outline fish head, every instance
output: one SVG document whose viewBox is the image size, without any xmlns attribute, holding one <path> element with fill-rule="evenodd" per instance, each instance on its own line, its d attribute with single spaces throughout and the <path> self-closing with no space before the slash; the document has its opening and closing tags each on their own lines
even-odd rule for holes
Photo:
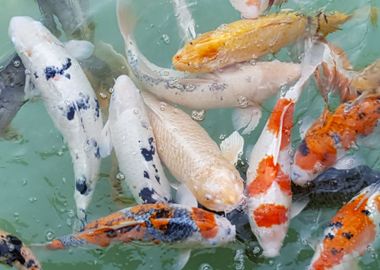
<svg viewBox="0 0 380 270">
<path fill-rule="evenodd" d="M 176 69 L 181 71 L 196 72 L 207 72 L 213 70 L 213 66 L 217 66 L 218 59 L 220 55 L 219 48 L 221 48 L 223 44 L 223 40 L 220 37 L 213 35 L 213 32 L 208 32 L 201 35 L 197 38 L 189 42 L 173 56 L 172 61 L 173 65 Z"/>
<path fill-rule="evenodd" d="M 30 58 L 33 52 L 33 48 L 39 44 L 45 42 L 53 42 L 59 44 L 63 46 L 61 42 L 49 32 L 47 28 L 45 28 L 41 22 L 35 20 L 30 17 L 24 16 L 16 16 L 11 18 L 9 25 L 8 33 L 19 55 L 23 60 L 23 61 L 26 66 L 25 60 Z"/>
<path fill-rule="evenodd" d="M 295 154 L 294 158 L 294 162 L 291 167 L 291 178 L 294 183 L 301 186 L 305 185 L 314 179 L 317 174 L 318 170 L 321 166 L 320 159 L 319 155 L 313 151 L 310 150 L 305 140 L 303 140 L 299 146 Z"/>
<path fill-rule="evenodd" d="M 340 29 L 340 26 L 349 20 L 352 16 L 341 12 L 335 12 L 327 14 L 323 13 L 319 13 L 317 16 L 317 28 L 318 33 L 325 37 L 329 34 L 334 32 Z"/>
<path fill-rule="evenodd" d="M 219 167 L 216 169 L 212 169 L 208 175 L 204 180 L 198 190 L 192 189 L 193 193 L 197 194 L 197 198 L 198 202 L 207 208 L 214 211 L 223 212 L 229 212 L 236 208 L 237 206 L 241 204 L 244 198 L 244 191 L 243 182 L 237 172 L 235 173 L 231 168 L 223 167 Z"/>
</svg>

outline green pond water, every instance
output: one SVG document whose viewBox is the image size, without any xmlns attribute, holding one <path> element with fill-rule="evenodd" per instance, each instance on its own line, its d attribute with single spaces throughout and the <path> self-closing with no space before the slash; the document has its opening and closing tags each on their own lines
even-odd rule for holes
<svg viewBox="0 0 380 270">
<path fill-rule="evenodd" d="M 0 140 L 0 228 L 16 234 L 27 243 L 37 243 L 50 240 L 54 237 L 70 233 L 75 211 L 73 196 L 73 173 L 70 155 L 61 136 L 52 123 L 41 101 L 37 100 L 28 103 L 21 109 L 12 123 L 12 127 L 22 136 L 16 140 Z M 337 202 L 336 208 L 316 207 L 306 209 L 292 221 L 280 256 L 274 259 L 265 259 L 257 255 L 258 243 L 253 240 L 244 245 L 238 242 L 222 248 L 204 249 L 194 250 L 185 269 L 201 269 L 205 270 L 218 269 L 305 269 L 309 263 L 314 252 L 312 246 L 320 239 L 325 225 L 342 202 Z M 170 269 L 179 252 L 165 247 L 136 244 L 130 245 L 117 244 L 105 249 L 86 248 L 55 252 L 33 248 L 45 269 L 108 269 Z M 372 25 L 363 7 L 368 6 L 371 1 L 357 0 L 290 0 L 282 8 L 293 8 L 311 14 L 321 11 L 337 10 L 350 13 L 358 9 L 357 16 L 328 38 L 332 42 L 345 49 L 354 67 L 358 69 L 364 67 L 380 57 L 380 29 Z M 171 0 L 133 0 L 138 21 L 136 27 L 136 35 L 138 44 L 142 51 L 153 63 L 169 68 L 172 56 L 182 45 L 177 28 Z M 232 8 L 227 0 L 188 0 L 189 6 L 197 24 L 196 31 L 200 33 L 213 29 L 221 24 L 239 19 L 239 14 Z M 123 54 L 124 46 L 117 25 L 115 11 L 115 0 L 91 0 L 91 12 L 96 23 L 96 39 L 102 40 L 113 45 L 116 50 Z M 0 57 L 7 54 L 13 49 L 7 33 L 9 19 L 16 15 L 27 15 L 39 19 L 40 15 L 37 4 L 31 0 L 0 0 Z M 130 204 L 116 203 L 112 197 L 112 189 L 108 177 L 111 166 L 110 158 L 102 162 L 101 176 L 89 212 L 89 220 L 94 219 L 133 204 L 132 199 Z M 233 130 L 231 115 L 232 110 L 210 110 L 201 124 L 218 143 L 223 136 L 230 134 Z M 323 103 L 312 82 L 304 91 L 301 101 L 297 105 L 296 114 L 297 124 L 303 116 L 316 117 L 322 111 Z M 378 258 L 379 246 L 375 244 L 360 260 L 361 269 L 380 269 L 380 262 Z M 380 169 L 379 150 L 360 147 L 358 152 L 369 166 Z M 274 99 L 265 104 L 265 117 L 261 121 L 259 127 L 249 136 L 245 137 L 247 150 L 255 143 L 273 103 Z M 298 125 L 293 129 L 294 145 L 299 141 Z M 279 57 L 286 58 L 285 53 L 280 53 Z M 379 1 L 375 0 L 376 5 L 380 6 Z M 1 269 L 8 269 L 5 265 Z"/>
</svg>

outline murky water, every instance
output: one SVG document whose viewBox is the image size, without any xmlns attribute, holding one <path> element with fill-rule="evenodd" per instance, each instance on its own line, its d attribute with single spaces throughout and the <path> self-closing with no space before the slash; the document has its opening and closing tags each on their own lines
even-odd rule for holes
<svg viewBox="0 0 380 270">
<path fill-rule="evenodd" d="M 56 236 L 70 233 L 75 209 L 73 197 L 73 174 L 70 156 L 59 132 L 55 129 L 40 99 L 25 105 L 14 120 L 12 126 L 20 136 L 17 140 L 0 140 L 0 228 L 17 234 L 28 243 L 44 242 Z M 194 250 L 190 260 L 185 269 L 304 269 L 308 264 L 313 254 L 313 247 L 320 237 L 326 223 L 336 210 L 322 207 L 307 209 L 292 221 L 290 229 L 280 256 L 272 260 L 260 258 L 257 242 L 253 241 L 244 245 L 238 242 L 224 248 Z M 34 249 L 46 269 L 169 269 L 178 252 L 164 247 L 156 247 L 135 245 L 114 245 L 106 249 L 81 249 L 53 252 Z M 172 56 L 182 44 L 179 37 L 172 5 L 170 0 L 134 0 L 138 19 L 136 34 L 138 44 L 144 54 L 153 62 L 169 68 Z M 359 11 L 357 17 L 344 25 L 342 30 L 329 36 L 329 40 L 345 49 L 355 68 L 362 68 L 380 57 L 380 29 L 372 26 L 366 13 Z M 239 14 L 230 6 L 228 0 L 187 0 L 197 24 L 196 31 L 200 33 L 213 29 L 221 24 L 231 22 L 239 18 Z M 112 44 L 117 51 L 123 53 L 123 44 L 117 25 L 115 11 L 115 1 L 109 0 L 98 1 L 92 0 L 91 10 L 96 23 L 96 38 Z M 0 19 L 0 57 L 7 54 L 13 49 L 7 33 L 9 19 L 15 15 L 28 15 L 38 19 L 40 15 L 36 2 L 29 0 L 1 0 Z M 94 219 L 126 206 L 114 202 L 110 183 L 107 178 L 110 170 L 110 160 L 106 159 L 102 165 L 102 176 L 98 184 L 93 201 L 89 210 L 89 219 Z M 321 10 L 337 10 L 350 13 L 368 5 L 371 1 L 357 0 L 318 0 L 291 0 L 282 7 L 300 9 L 308 13 L 315 13 Z M 206 118 L 201 123 L 218 143 L 223 136 L 233 131 L 231 116 L 232 110 L 214 110 L 206 113 Z M 316 117 L 323 109 L 323 102 L 317 94 L 315 87 L 312 83 L 304 91 L 301 101 L 297 104 L 296 119 L 300 119 L 304 116 Z M 380 169 L 379 150 L 361 147 L 359 152 L 369 166 Z M 371 249 L 361 260 L 362 269 L 380 269 L 380 262 L 376 255 L 380 249 Z M 262 119 L 259 128 L 252 134 L 246 137 L 246 149 L 252 148 L 266 120 Z M 294 130 L 294 143 L 299 142 L 298 125 Z M 265 106 L 267 116 L 274 100 L 266 102 Z M 0 269 L 7 269 L 1 265 Z M 280 58 L 285 56 L 280 53 Z"/>
</svg>

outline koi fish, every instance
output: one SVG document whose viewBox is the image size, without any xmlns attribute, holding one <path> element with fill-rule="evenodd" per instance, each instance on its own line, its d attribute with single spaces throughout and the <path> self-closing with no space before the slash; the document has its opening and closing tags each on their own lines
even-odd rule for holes
<svg viewBox="0 0 380 270">
<path fill-rule="evenodd" d="M 360 136 L 367 136 L 374 130 L 380 117 L 380 98 L 376 96 L 370 96 L 361 98 L 341 104 L 334 112 L 324 111 L 323 115 L 308 129 L 304 138 L 296 151 L 292 168 L 292 181 L 298 185 L 304 185 L 312 180 L 317 175 L 333 165 L 337 162 L 339 156 L 352 147 Z"/>
<path fill-rule="evenodd" d="M 103 126 L 99 103 L 91 86 L 78 63 L 64 47 L 62 43 L 57 39 L 39 22 L 29 17 L 13 17 L 10 22 L 9 29 L 9 34 L 22 61 L 31 75 L 31 81 L 40 91 L 46 108 L 56 127 L 60 131 L 68 145 L 73 163 L 75 179 L 75 197 L 78 219 L 84 224 L 86 216 L 85 211 L 91 199 L 97 181 L 100 164 L 100 136 Z"/>
<path fill-rule="evenodd" d="M 40 263 L 29 248 L 23 244 L 23 243 L 19 238 L 1 230 L 0 231 L 0 264 L 2 263 L 7 265 L 12 266 L 20 270 L 38 270 L 42 269 Z"/>
<path fill-rule="evenodd" d="M 130 69 L 130 74 L 143 90 L 147 90 L 159 98 L 171 103 L 179 104 L 192 109 L 205 109 L 235 107 L 239 109 L 235 112 L 234 123 L 237 123 L 236 129 L 247 127 L 243 133 L 249 133 L 256 126 L 260 119 L 261 115 L 261 104 L 270 97 L 275 95 L 282 86 L 293 83 L 300 75 L 300 64 L 278 62 L 280 61 L 249 63 L 244 63 L 226 68 L 221 71 L 208 74 L 188 74 L 156 66 L 147 59 L 138 49 L 128 27 L 129 24 L 127 19 L 131 17 L 128 13 L 128 10 L 119 0 L 118 5 L 118 18 L 119 26 L 125 42 L 126 54 Z M 243 121 L 243 119 L 248 119 L 248 121 Z"/>
<path fill-rule="evenodd" d="M 243 18 L 252 19 L 256 18 L 274 5 L 280 5 L 285 2 L 287 2 L 287 0 L 230 0 L 231 5 L 238 11 L 240 12 Z"/>
<path fill-rule="evenodd" d="M 289 175 L 290 171 L 290 140 L 291 130 L 293 126 L 293 116 L 295 104 L 300 96 L 304 85 L 320 63 L 322 62 L 324 51 L 324 45 L 319 43 L 314 43 L 306 53 L 302 65 L 302 70 L 301 77 L 294 86 L 289 89 L 285 95 L 278 100 L 269 119 L 263 131 L 253 149 L 249 161 L 249 167 L 247 173 L 247 184 L 246 191 L 248 198 L 248 215 L 252 230 L 263 249 L 263 255 L 269 257 L 279 256 L 279 252 L 288 229 L 290 216 L 290 208 L 292 199 L 291 182 Z"/>
<path fill-rule="evenodd" d="M 356 167 L 348 169 L 337 169 L 333 167 L 328 169 L 316 177 L 307 187 L 302 189 L 298 186 L 294 186 L 293 192 L 299 197 L 308 196 L 310 199 L 310 204 L 320 207 L 322 205 L 326 206 L 335 205 L 343 201 L 348 201 L 351 199 L 363 189 L 374 183 L 380 183 L 380 176 L 379 172 L 372 170 L 369 166 L 361 165 Z"/>
<path fill-rule="evenodd" d="M 351 91 L 358 94 L 364 93 L 369 94 L 376 94 L 380 93 L 380 82 L 378 78 L 379 78 L 380 74 L 380 60 L 376 60 L 376 61 L 364 69 L 353 78 L 351 82 L 350 86 L 352 90 Z"/>
<path fill-rule="evenodd" d="M 124 209 L 89 223 L 82 232 L 75 234 L 62 237 L 54 240 L 45 246 L 49 249 L 63 249 L 87 245 L 94 245 L 102 247 L 106 247 L 113 242 L 119 242 L 128 243 L 132 241 L 137 241 L 146 242 L 154 244 L 167 244 L 177 248 L 215 247 L 227 244 L 235 240 L 235 227 L 225 218 L 214 213 L 199 208 L 195 208 L 176 204 L 170 204 L 158 203 L 156 204 L 147 204 L 139 205 Z"/>
<path fill-rule="evenodd" d="M 157 149 L 153 132 L 145 108 L 145 106 L 139 91 L 131 80 L 125 75 L 118 77 L 113 88 L 109 111 L 109 119 L 105 126 L 105 130 L 109 143 L 113 145 L 119 165 L 120 171 L 124 176 L 124 182 L 131 192 L 137 203 L 144 203 L 167 202 L 171 201 L 170 185 L 165 175 L 159 158 L 157 154 Z"/>
<path fill-rule="evenodd" d="M 233 134 L 228 143 L 224 143 L 223 152 L 222 152 L 201 126 L 188 115 L 179 109 L 158 100 L 144 91 L 143 94 L 144 100 L 148 108 L 148 113 L 155 137 L 159 156 L 171 173 L 175 176 L 177 180 L 186 185 L 196 198 L 198 202 L 207 208 L 214 211 L 230 211 L 238 206 L 244 198 L 243 191 L 243 181 L 234 166 L 236 160 L 244 142 L 237 132 Z"/>
<path fill-rule="evenodd" d="M 0 70 L 0 135 L 4 135 L 6 129 L 9 125 L 12 120 L 25 102 L 25 95 L 24 91 L 26 74 L 25 76 L 25 68 L 21 60 L 17 55 L 18 54 L 14 54 L 9 57 L 0 65 L 5 67 Z"/>
<path fill-rule="evenodd" d="M 225 25 L 221 26 L 217 29 L 203 34 L 188 43 L 174 55 L 172 62 L 174 66 L 177 70 L 197 73 L 198 72 L 211 72 L 232 64 L 258 58 L 269 53 L 274 53 L 278 51 L 282 48 L 294 42 L 304 35 L 310 22 L 315 26 L 313 34 L 325 36 L 332 32 L 336 31 L 340 25 L 348 20 L 351 16 L 337 12 L 326 15 L 322 14 L 311 18 L 296 12 L 280 12 L 280 13 L 264 16 L 254 20 L 241 20 Z M 321 16 L 326 19 L 320 19 Z"/>
<path fill-rule="evenodd" d="M 369 245 L 373 243 L 379 230 L 380 197 L 379 184 L 376 183 L 366 188 L 350 201 L 342 207 L 332 219 L 325 230 L 323 239 L 319 245 L 313 257 L 309 270 L 348 269 L 353 269 L 357 262 L 357 258 L 365 253 Z"/>
</svg>

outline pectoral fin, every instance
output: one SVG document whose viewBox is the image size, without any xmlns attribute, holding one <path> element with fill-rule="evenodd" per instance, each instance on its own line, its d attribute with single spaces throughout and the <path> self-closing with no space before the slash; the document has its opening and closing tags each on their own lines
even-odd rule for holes
<svg viewBox="0 0 380 270">
<path fill-rule="evenodd" d="M 233 125 L 235 129 L 235 130 L 239 130 L 243 129 L 242 134 L 244 135 L 249 134 L 255 129 L 259 122 L 262 115 L 261 108 L 253 106 L 246 108 L 243 109 L 239 108 L 234 111 L 232 117 Z"/>
<path fill-rule="evenodd" d="M 87 59 L 93 54 L 95 46 L 90 42 L 85 40 L 70 40 L 64 44 L 65 48 L 70 54 L 71 55 L 78 60 L 83 60 Z"/>
<path fill-rule="evenodd" d="M 99 152 L 101 157 L 104 158 L 110 155 L 112 150 L 112 143 L 110 131 L 109 126 L 109 121 L 107 121 L 101 133 L 100 139 L 99 142 Z"/>
<path fill-rule="evenodd" d="M 234 131 L 231 135 L 222 141 L 220 145 L 220 150 L 221 150 L 224 157 L 233 164 L 235 165 L 238 161 L 239 157 L 242 155 L 244 146 L 244 140 L 242 136 L 236 131 Z"/>
</svg>

